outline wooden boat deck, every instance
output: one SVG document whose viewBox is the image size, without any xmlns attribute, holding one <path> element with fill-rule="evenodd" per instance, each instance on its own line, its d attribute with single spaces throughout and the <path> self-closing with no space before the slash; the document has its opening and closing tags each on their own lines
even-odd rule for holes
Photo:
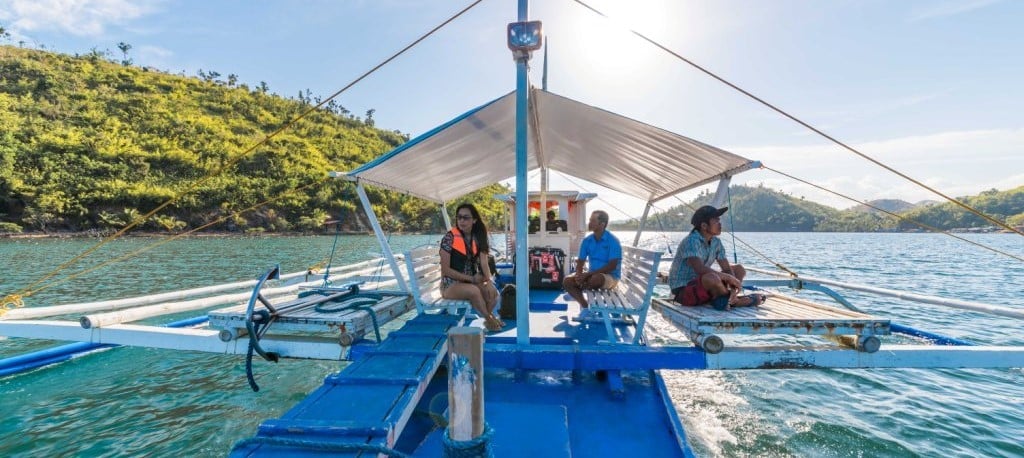
<svg viewBox="0 0 1024 458">
<path fill-rule="evenodd" d="M 441 368 L 447 351 L 447 329 L 461 325 L 482 327 L 480 318 L 471 322 L 458 315 L 420 314 L 406 322 L 400 330 L 390 332 L 382 344 L 353 345 L 352 364 L 325 379 L 323 385 L 278 419 L 265 420 L 254 437 L 235 444 L 231 457 L 280 456 L 379 456 L 393 450 L 415 457 L 434 457 L 442 454 L 442 428 L 438 428 L 435 417 L 443 416 L 447 405 L 447 377 Z M 663 382 L 652 372 L 608 371 L 604 380 L 592 372 L 547 370 L 531 374 L 503 365 L 497 355 L 485 354 L 485 373 L 487 423 L 496 431 L 491 442 L 496 456 L 592 456 L 596 458 L 652 454 L 668 457 L 694 456 L 685 443 L 681 424 L 668 404 Z M 574 322 L 570 317 L 579 313 L 563 300 L 559 291 L 539 291 L 532 295 L 530 319 L 533 340 L 578 352 L 581 345 L 593 347 L 598 340 L 607 338 L 602 322 Z M 515 326 L 510 323 L 506 331 L 487 334 L 486 345 L 515 342 Z M 596 450 L 594 444 L 604 441 L 611 430 L 625 436 Z M 634 419 L 623 425 L 623 415 Z"/>
<path fill-rule="evenodd" d="M 720 334 L 760 335 L 765 334 L 799 335 L 844 336 L 852 335 L 868 351 L 877 350 L 877 336 L 890 334 L 890 320 L 876 317 L 866 314 L 824 305 L 787 296 L 770 294 L 765 303 L 757 307 L 738 307 L 723 311 L 716 310 L 710 305 L 690 307 L 673 302 L 666 298 L 657 298 L 652 301 L 652 307 L 686 332 L 694 343 L 714 354 L 721 350 Z"/>
<path fill-rule="evenodd" d="M 339 335 L 342 344 L 346 346 L 367 335 L 374 335 L 374 317 L 379 326 L 405 313 L 413 308 L 413 303 L 408 295 L 389 296 L 370 304 L 362 298 L 345 298 L 317 303 L 317 298 L 324 298 L 324 295 L 313 295 L 278 304 L 272 304 L 280 313 L 273 323 L 270 329 L 273 333 L 286 332 L 309 334 L 326 333 Z M 227 341 L 246 334 L 245 319 L 247 304 L 242 304 L 209 312 L 209 327 L 221 330 L 221 339 Z M 265 309 L 262 305 L 258 305 L 256 310 Z"/>
</svg>

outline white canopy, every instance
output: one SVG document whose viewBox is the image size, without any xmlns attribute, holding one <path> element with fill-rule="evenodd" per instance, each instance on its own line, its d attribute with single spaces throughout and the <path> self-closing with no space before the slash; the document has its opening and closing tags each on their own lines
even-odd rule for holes
<svg viewBox="0 0 1024 458">
<path fill-rule="evenodd" d="M 756 162 L 703 143 L 545 91 L 533 88 L 530 95 L 529 122 L 528 171 L 544 166 L 650 202 L 753 168 Z M 466 113 L 347 174 L 362 181 L 442 203 L 515 175 L 515 93 L 513 92 Z"/>
</svg>

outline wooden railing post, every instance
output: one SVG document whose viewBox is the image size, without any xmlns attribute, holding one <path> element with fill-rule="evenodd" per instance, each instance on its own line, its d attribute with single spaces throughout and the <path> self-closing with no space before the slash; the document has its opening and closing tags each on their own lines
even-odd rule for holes
<svg viewBox="0 0 1024 458">
<path fill-rule="evenodd" d="M 448 371 L 449 382 L 448 386 L 449 406 L 449 437 L 456 441 L 473 440 L 484 433 L 484 423 L 483 344 L 483 329 L 475 327 L 457 327 L 448 330 L 448 344 L 449 348 Z"/>
</svg>

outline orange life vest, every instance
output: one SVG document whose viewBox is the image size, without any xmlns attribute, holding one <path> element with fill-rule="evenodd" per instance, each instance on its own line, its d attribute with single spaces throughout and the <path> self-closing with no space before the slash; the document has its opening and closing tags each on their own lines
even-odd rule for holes
<svg viewBox="0 0 1024 458">
<path fill-rule="evenodd" d="M 457 227 L 453 227 L 451 230 L 454 236 L 452 245 L 452 249 L 467 257 L 472 258 L 476 256 L 478 252 L 477 245 L 475 239 L 471 237 L 471 254 L 467 253 L 465 239 L 462 233 Z"/>
</svg>

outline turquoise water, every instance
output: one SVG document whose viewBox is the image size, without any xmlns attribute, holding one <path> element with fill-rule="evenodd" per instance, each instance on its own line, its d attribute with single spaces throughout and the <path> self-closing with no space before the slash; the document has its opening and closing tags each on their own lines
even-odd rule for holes
<svg viewBox="0 0 1024 458">
<path fill-rule="evenodd" d="M 664 375 L 695 450 L 704 456 L 1023 456 L 1024 370 L 913 370 L 667 371 Z M 259 393 L 248 390 L 242 357 L 132 348 L 117 348 L 25 374 L 0 379 L 0 456 L 224 456 L 235 441 L 252 435 L 260 421 L 280 415 L 340 367 L 337 363 L 303 361 L 255 362 Z M 942 236 L 927 234 L 756 234 L 738 235 L 768 257 L 806 275 L 948 297 L 1024 308 L 1024 264 Z M 30 307 L 107 299 L 252 278 L 277 262 L 285 272 L 299 271 L 322 260 L 331 251 L 332 237 L 257 237 L 253 238 L 197 238 L 171 242 L 127 263 L 114 264 L 60 284 L 60 274 L 29 298 Z M 843 291 L 856 306 L 901 323 L 983 344 L 1024 345 L 1020 321 Z M 83 239 L 6 240 L 0 240 L 1 292 L 20 289 L 97 242 Z M 365 259 L 378 250 L 374 237 L 350 236 L 343 238 L 335 264 Z M 151 243 L 152 239 L 130 238 L 113 242 L 88 258 L 94 265 Z M 989 234 L 968 237 L 1023 257 L 1023 240 L 1017 235 Z M 56 343 L 0 338 L 0 358 Z M 686 339 L 657 317 L 647 329 L 656 344 Z M 391 240 L 397 251 L 434 240 L 439 236 L 396 236 Z M 649 234 L 646 245 L 674 247 L 681 233 Z M 766 267 L 768 262 L 740 249 L 741 263 Z"/>
</svg>

